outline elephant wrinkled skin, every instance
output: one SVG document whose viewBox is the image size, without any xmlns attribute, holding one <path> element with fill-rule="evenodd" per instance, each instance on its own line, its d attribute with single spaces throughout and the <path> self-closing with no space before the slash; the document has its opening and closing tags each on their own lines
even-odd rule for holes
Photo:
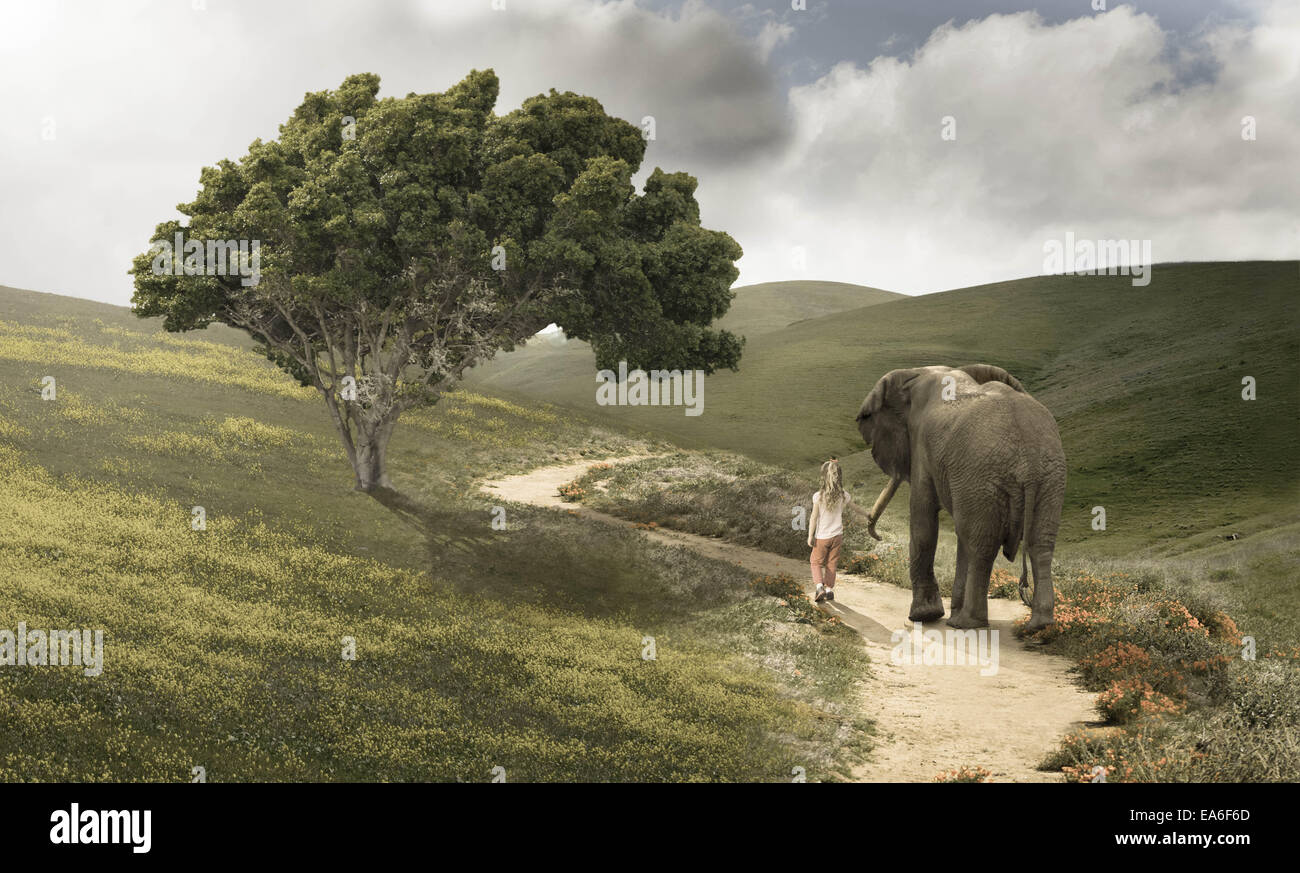
<svg viewBox="0 0 1300 873">
<path fill-rule="evenodd" d="M 895 370 L 882 377 L 866 397 L 857 416 L 858 427 L 879 467 L 891 477 L 870 515 L 870 532 L 901 481 L 908 480 L 910 495 L 910 575 L 913 597 L 908 619 L 925 622 L 942 618 L 944 610 L 933 570 L 940 507 L 952 516 L 958 540 L 950 626 L 974 629 L 988 625 L 987 596 L 991 571 L 999 549 L 1012 561 L 1023 540 L 1021 591 L 1032 612 L 1028 628 L 1037 629 L 1052 623 L 1054 603 L 1051 564 L 1065 494 L 1066 462 L 1056 423 L 1049 410 L 1028 394 L 1017 379 L 997 366 L 980 364 L 957 368 L 937 366 Z M 1033 572 L 1033 595 L 1028 597 L 1026 556 Z"/>
</svg>

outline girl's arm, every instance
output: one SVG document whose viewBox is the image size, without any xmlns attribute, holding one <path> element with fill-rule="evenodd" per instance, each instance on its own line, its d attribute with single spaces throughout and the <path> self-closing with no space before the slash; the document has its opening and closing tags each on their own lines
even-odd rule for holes
<svg viewBox="0 0 1300 873">
<path fill-rule="evenodd" d="M 865 510 L 854 501 L 851 495 L 847 495 L 849 499 L 846 502 L 846 506 L 856 515 L 860 517 L 869 518 L 870 514 L 869 511 Z"/>
<path fill-rule="evenodd" d="M 819 517 L 819 501 L 813 500 L 813 508 L 808 523 L 808 547 L 814 546 L 816 528 Z"/>
</svg>

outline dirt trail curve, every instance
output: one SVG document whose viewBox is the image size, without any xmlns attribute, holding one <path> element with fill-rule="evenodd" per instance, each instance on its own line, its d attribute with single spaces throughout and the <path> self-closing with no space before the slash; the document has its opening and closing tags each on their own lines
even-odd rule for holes
<svg viewBox="0 0 1300 873">
<path fill-rule="evenodd" d="M 879 733 L 870 761 L 855 771 L 856 780 L 868 782 L 930 781 L 941 771 L 965 765 L 986 767 L 997 781 L 1055 781 L 1059 776 L 1033 769 L 1064 735 L 1096 717 L 1092 697 L 1068 678 L 1069 660 L 1030 649 L 1012 636 L 1012 622 L 1027 611 L 1018 601 L 989 600 L 990 628 L 999 631 L 997 672 L 983 676 L 978 665 L 930 666 L 892 663 L 891 632 L 909 628 L 910 591 L 859 576 L 838 574 L 835 603 L 827 606 L 862 636 L 873 662 L 872 675 L 864 684 L 865 713 L 876 720 Z M 485 483 L 484 492 L 510 501 L 573 510 L 581 516 L 629 527 L 633 522 L 560 500 L 557 487 L 580 476 L 595 460 L 546 467 Z M 711 558 L 737 563 L 750 571 L 766 574 L 785 572 L 811 582 L 806 562 L 685 532 L 659 529 L 643 533 L 654 541 L 688 547 Z M 925 626 L 942 631 L 948 626 L 940 620 Z M 607 463 L 625 462 L 642 456 L 607 459 Z"/>
</svg>

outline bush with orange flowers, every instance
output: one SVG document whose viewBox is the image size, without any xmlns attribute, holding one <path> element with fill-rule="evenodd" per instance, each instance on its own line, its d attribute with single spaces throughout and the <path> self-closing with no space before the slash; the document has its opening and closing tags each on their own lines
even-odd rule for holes
<svg viewBox="0 0 1300 873">
<path fill-rule="evenodd" d="M 1076 660 L 1084 686 L 1098 692 L 1096 705 L 1108 727 L 1066 739 L 1042 766 L 1061 773 L 1067 781 L 1290 781 L 1300 777 L 1300 662 L 1279 651 L 1261 652 L 1260 661 L 1242 660 L 1242 631 L 1226 612 L 1201 597 L 1175 592 L 1153 575 L 1097 574 L 1064 571 L 1056 575 L 1056 624 L 1032 634 L 1024 630 L 1027 619 L 1017 623 L 1019 635 Z"/>
<path fill-rule="evenodd" d="M 1182 711 L 1184 705 L 1171 697 L 1153 689 L 1152 685 L 1143 679 L 1135 677 L 1114 682 L 1097 697 L 1097 710 L 1110 722 L 1120 724 L 1132 722 L 1140 717 L 1172 714 Z"/>
<path fill-rule="evenodd" d="M 568 483 L 558 487 L 558 492 L 561 498 L 565 502 L 580 502 L 588 493 L 586 489 L 574 483 Z"/>
<path fill-rule="evenodd" d="M 1003 568 L 995 568 L 991 573 L 988 596 L 1001 598 L 1014 599 L 1019 598 L 1019 576 Z"/>
<path fill-rule="evenodd" d="M 846 573 L 858 575 L 874 575 L 881 561 L 881 557 L 873 552 L 855 552 L 850 555 L 843 568 Z"/>
<path fill-rule="evenodd" d="M 991 770 L 976 766 L 963 765 L 957 768 L 939 773 L 933 781 L 937 783 L 989 783 L 993 782 Z"/>
<path fill-rule="evenodd" d="M 1116 642 L 1097 653 L 1084 657 L 1080 662 L 1081 671 L 1087 681 L 1095 682 L 1141 674 L 1151 667 L 1151 658 L 1146 650 L 1132 643 L 1126 642 Z"/>
</svg>

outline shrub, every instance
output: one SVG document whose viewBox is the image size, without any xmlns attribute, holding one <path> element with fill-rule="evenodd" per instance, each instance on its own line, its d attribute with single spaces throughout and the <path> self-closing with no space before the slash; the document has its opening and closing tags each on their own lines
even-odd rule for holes
<svg viewBox="0 0 1300 873">
<path fill-rule="evenodd" d="M 1147 650 L 1128 642 L 1117 642 L 1097 653 L 1083 658 L 1079 663 L 1086 682 L 1091 684 L 1112 679 L 1141 674 L 1151 668 L 1151 659 Z"/>
<path fill-rule="evenodd" d="M 840 628 L 844 627 L 839 618 L 828 614 L 817 608 L 804 591 L 801 583 L 789 574 L 782 574 L 758 576 L 752 579 L 751 586 L 757 593 L 778 598 L 794 615 L 795 621 L 833 628 Z"/>
<path fill-rule="evenodd" d="M 993 597 L 1012 599 L 1019 599 L 1019 577 L 1011 572 L 1003 568 L 995 568 L 991 574 L 988 596 Z"/>
<path fill-rule="evenodd" d="M 1210 601 L 1174 594 L 1150 574 L 1133 577 L 1120 573 L 1065 572 L 1058 573 L 1056 624 L 1031 635 L 1050 649 L 1075 658 L 1085 686 L 1098 692 L 1097 709 L 1112 727 L 1067 738 L 1042 766 L 1061 771 L 1067 781 L 1092 782 L 1101 771 L 1107 781 L 1263 781 L 1292 778 L 1300 765 L 1300 671 L 1291 659 L 1269 658 L 1259 662 L 1243 662 L 1237 655 L 1242 638 L 1234 620 Z"/>
<path fill-rule="evenodd" d="M 1247 726 L 1267 728 L 1297 725 L 1300 721 L 1300 674 L 1291 666 L 1279 661 L 1259 663 L 1253 669 L 1240 673 L 1229 684 L 1230 705 L 1233 711 Z"/>
<path fill-rule="evenodd" d="M 565 502 L 579 502 L 588 495 L 588 491 L 575 483 L 568 483 L 558 487 L 558 492 L 561 498 Z"/>
<path fill-rule="evenodd" d="M 881 557 L 872 552 L 864 553 L 856 552 L 850 555 L 843 568 L 844 572 L 856 575 L 874 575 L 881 564 Z"/>
<path fill-rule="evenodd" d="M 976 766 L 963 765 L 955 769 L 939 773 L 933 781 L 939 783 L 989 783 L 993 782 L 991 770 Z"/>
<path fill-rule="evenodd" d="M 1144 716 L 1156 716 L 1175 713 L 1182 710 L 1183 705 L 1169 696 L 1155 690 L 1150 683 L 1138 677 L 1116 681 L 1097 697 L 1097 710 L 1110 722 L 1120 724 L 1128 723 Z"/>
</svg>

